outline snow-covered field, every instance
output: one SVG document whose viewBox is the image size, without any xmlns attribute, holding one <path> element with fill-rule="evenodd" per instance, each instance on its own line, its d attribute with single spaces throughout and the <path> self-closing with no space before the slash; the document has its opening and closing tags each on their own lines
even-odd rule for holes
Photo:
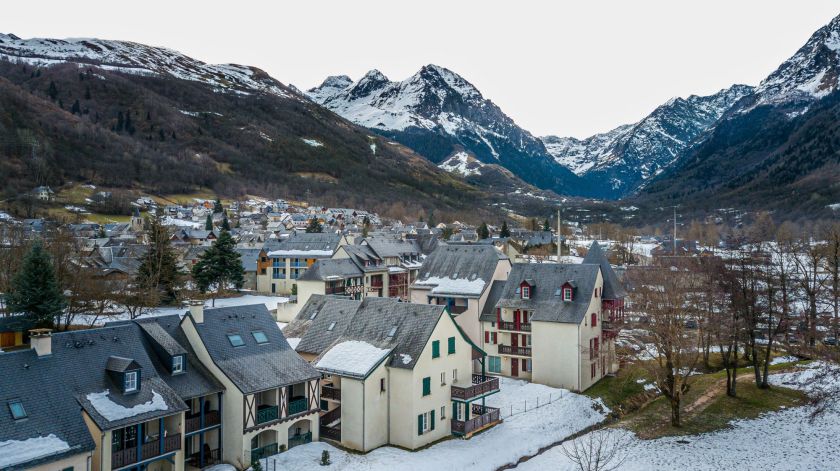
<svg viewBox="0 0 840 471">
<path fill-rule="evenodd" d="M 350 454 L 322 442 L 317 442 L 297 447 L 269 458 L 273 463 L 263 462 L 263 469 L 324 470 L 318 463 L 323 450 L 328 450 L 332 461 L 331 470 L 477 470 L 494 470 L 503 465 L 517 461 L 520 457 L 536 453 L 539 448 L 553 443 L 602 420 L 605 414 L 592 408 L 597 403 L 590 398 L 560 389 L 505 378 L 501 378 L 500 392 L 488 398 L 487 405 L 501 408 L 505 417 L 513 409 L 514 415 L 505 418 L 503 423 L 468 440 L 455 439 L 444 441 L 423 450 L 412 452 L 392 447 L 382 447 L 364 455 Z M 542 406 L 536 409 L 537 398 L 541 398 Z M 546 404 L 550 396 L 555 401 Z M 524 411 L 526 401 L 528 410 Z"/>
<path fill-rule="evenodd" d="M 668 470 L 678 469 L 691 470 L 748 469 L 798 470 L 819 470 L 838 469 L 836 458 L 840 450 L 840 443 L 836 438 L 840 432 L 840 408 L 836 405 L 811 421 L 810 407 L 798 407 L 765 414 L 755 419 L 733 421 L 729 429 L 694 436 L 670 437 L 653 440 L 630 439 L 632 444 L 620 469 L 629 471 Z M 832 379 L 819 380 L 812 384 L 820 364 L 802 365 L 797 372 L 771 375 L 771 383 L 804 390 L 837 386 Z M 577 469 L 558 446 L 516 468 L 524 470 L 544 470 L 571 471 Z"/>
<path fill-rule="evenodd" d="M 287 297 L 246 294 L 242 296 L 230 298 L 220 298 L 215 300 L 215 307 L 226 307 L 256 304 L 265 304 L 269 312 L 277 309 L 278 303 L 285 303 L 289 301 Z M 140 317 L 152 317 L 176 314 L 183 315 L 188 309 L 187 305 L 182 307 L 171 307 L 159 308 L 147 311 Z M 130 317 L 128 313 L 124 313 L 117 316 L 113 316 L 105 318 L 96 319 L 96 325 L 103 325 L 104 323 L 122 320 L 129 320 Z M 94 316 L 84 315 L 74 317 L 74 324 L 81 325 L 90 325 L 94 320 Z M 205 309 L 211 309 L 211 300 L 206 300 L 205 305 Z"/>
</svg>

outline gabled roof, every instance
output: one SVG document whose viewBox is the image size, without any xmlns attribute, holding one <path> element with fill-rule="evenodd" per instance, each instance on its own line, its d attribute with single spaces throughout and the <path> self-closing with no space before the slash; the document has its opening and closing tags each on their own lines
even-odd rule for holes
<svg viewBox="0 0 840 471">
<path fill-rule="evenodd" d="M 479 297 L 490 284 L 499 261 L 509 259 L 490 245 L 441 245 L 425 259 L 413 287 L 423 289 L 429 289 L 432 295 L 446 296 L 450 295 L 470 297 Z"/>
<path fill-rule="evenodd" d="M 249 394 L 302 382 L 320 377 L 319 373 L 296 353 L 288 343 L 264 304 L 257 304 L 210 309 L 204 309 L 204 322 L 195 325 L 201 340 L 215 365 L 245 394 Z M 228 334 L 239 334 L 244 342 L 244 346 L 234 347 L 228 339 Z M 258 344 L 251 333 L 256 331 L 262 331 L 269 340 L 266 344 Z"/>
<path fill-rule="evenodd" d="M 257 271 L 257 264 L 261 250 L 260 248 L 237 248 L 234 250 L 240 254 L 240 255 L 243 268 L 246 272 L 251 271 Z"/>
<path fill-rule="evenodd" d="M 416 241 L 412 240 L 395 239 L 390 237 L 368 237 L 363 243 L 371 247 L 376 254 L 383 258 L 388 257 L 399 257 L 408 254 L 420 255 L 421 251 L 420 246 Z"/>
<path fill-rule="evenodd" d="M 506 280 L 494 280 L 492 284 L 482 311 L 480 314 L 480 321 L 485 322 L 492 322 L 496 321 L 496 306 L 504 290 Z"/>
<path fill-rule="evenodd" d="M 609 262 L 597 241 L 593 241 L 587 253 L 582 262 L 586 264 L 596 264 L 600 266 L 604 284 L 602 298 L 614 300 L 627 296 L 626 291 Z"/>
<path fill-rule="evenodd" d="M 298 233 L 282 241 L 273 249 L 268 254 L 269 256 L 282 257 L 306 257 L 310 258 L 323 257 L 331 257 L 339 245 L 342 235 L 334 233 Z"/>
<path fill-rule="evenodd" d="M 349 258 L 347 259 L 322 259 L 318 260 L 298 278 L 298 281 L 323 281 L 344 279 L 358 277 L 362 277 L 365 273 Z"/>
<path fill-rule="evenodd" d="M 532 321 L 541 321 L 579 324 L 587 313 L 600 267 L 592 264 L 540 264 L 518 263 L 513 266 L 497 307 L 533 310 Z M 574 280 L 577 284 L 572 301 L 563 301 L 556 291 L 570 280 Z M 523 279 L 532 279 L 534 288 L 528 299 L 522 299 L 517 291 Z"/>
<path fill-rule="evenodd" d="M 446 311 L 444 305 L 435 305 L 404 303 L 392 298 L 369 297 L 361 301 L 342 300 L 320 295 L 313 295 L 286 330 L 289 336 L 298 335 L 301 339 L 296 350 L 319 355 L 312 364 L 318 365 L 319 361 L 333 348 L 347 342 L 362 342 L 378 349 L 389 351 L 381 357 L 389 367 L 413 369 L 440 318 Z M 364 374 L 328 369 L 334 373 L 345 376 L 366 377 L 370 370 Z M 310 322 L 306 321 L 317 308 L 320 313 Z M 325 329 L 335 321 L 332 332 Z"/>
<path fill-rule="evenodd" d="M 106 366 L 106 370 L 116 372 L 123 372 L 140 369 L 140 365 L 135 361 L 133 359 L 116 356 L 111 356 L 107 359 Z"/>
</svg>

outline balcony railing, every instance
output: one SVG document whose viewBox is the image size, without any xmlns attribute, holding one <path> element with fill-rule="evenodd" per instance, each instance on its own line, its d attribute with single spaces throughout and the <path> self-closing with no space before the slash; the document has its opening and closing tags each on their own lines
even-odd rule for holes
<svg viewBox="0 0 840 471">
<path fill-rule="evenodd" d="M 307 410 L 307 398 L 303 397 L 303 398 L 294 399 L 289 401 L 288 408 L 288 415 L 292 415 L 297 414 L 303 412 Z"/>
<path fill-rule="evenodd" d="M 321 387 L 321 399 L 329 399 L 337 401 L 341 401 L 341 390 L 330 385 L 325 385 Z"/>
<path fill-rule="evenodd" d="M 218 411 L 206 411 L 204 417 L 204 424 L 203 428 L 211 427 L 220 423 L 220 415 Z M 186 419 L 186 423 L 185 428 L 187 434 L 202 429 L 200 416 L 195 416 Z"/>
<path fill-rule="evenodd" d="M 258 425 L 260 424 L 279 419 L 279 406 L 266 406 L 258 410 L 256 420 Z"/>
<path fill-rule="evenodd" d="M 500 422 L 500 412 L 498 408 L 495 408 L 473 404 L 471 409 L 472 417 L 464 421 L 452 419 L 451 424 L 451 429 L 453 434 L 460 435 L 466 435 L 471 433 L 488 425 Z"/>
<path fill-rule="evenodd" d="M 498 349 L 499 353 L 503 355 L 528 356 L 529 358 L 531 355 L 531 347 L 527 347 L 511 346 L 499 344 Z"/>
<path fill-rule="evenodd" d="M 312 432 L 307 432 L 302 434 L 296 435 L 289 437 L 288 442 L 288 447 L 291 448 L 295 446 L 306 444 L 312 441 Z"/>
<path fill-rule="evenodd" d="M 114 469 L 130 465 L 149 458 L 153 458 L 161 455 L 179 450 L 181 447 L 181 434 L 175 434 L 163 438 L 163 450 L 161 453 L 161 444 L 160 439 L 150 441 L 141 445 L 139 458 L 136 446 L 131 447 L 112 453 L 111 466 Z"/>
<path fill-rule="evenodd" d="M 527 332 L 531 332 L 531 323 L 519 323 L 504 321 L 498 322 L 498 329 L 506 331 Z"/>
<path fill-rule="evenodd" d="M 337 442 L 341 442 L 341 429 L 340 424 L 334 427 L 320 426 L 320 439 L 329 439 Z"/>
<path fill-rule="evenodd" d="M 193 467 L 200 468 L 220 463 L 221 457 L 219 448 L 213 450 L 209 450 L 209 453 L 205 452 L 204 457 L 204 461 L 205 462 L 201 463 L 201 457 L 199 452 L 195 452 L 186 459 L 186 464 L 187 464 Z"/>
<path fill-rule="evenodd" d="M 341 409 L 342 408 L 338 407 L 334 409 L 325 413 L 319 418 L 319 422 L 321 426 L 328 426 L 333 423 L 341 419 Z"/>
<path fill-rule="evenodd" d="M 251 464 L 259 460 L 267 457 L 272 456 L 278 453 L 278 443 L 275 443 L 251 450 Z"/>
<path fill-rule="evenodd" d="M 456 386 L 456 385 L 451 386 L 451 396 L 453 399 L 468 400 L 494 392 L 498 392 L 499 388 L 499 379 L 496 377 L 485 376 L 474 374 L 472 377 L 472 385 L 465 387 Z"/>
</svg>

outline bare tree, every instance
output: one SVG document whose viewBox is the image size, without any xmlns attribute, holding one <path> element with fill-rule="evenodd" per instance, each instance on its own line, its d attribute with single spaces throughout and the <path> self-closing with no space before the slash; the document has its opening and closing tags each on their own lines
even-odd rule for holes
<svg viewBox="0 0 840 471">
<path fill-rule="evenodd" d="M 807 345 L 812 348 L 816 346 L 816 336 L 818 316 L 818 304 L 824 289 L 828 286 L 829 278 L 823 268 L 826 262 L 825 245 L 814 242 L 808 237 L 804 236 L 799 238 L 795 247 L 796 252 L 792 258 L 795 269 L 796 281 L 799 289 L 806 299 L 807 309 L 805 318 L 807 333 Z"/>
<path fill-rule="evenodd" d="M 561 448 L 562 453 L 575 464 L 576 468 L 581 471 L 611 471 L 619 469 L 626 460 L 635 441 L 631 433 L 621 430 L 608 428 L 592 432 L 565 444 Z"/>
</svg>

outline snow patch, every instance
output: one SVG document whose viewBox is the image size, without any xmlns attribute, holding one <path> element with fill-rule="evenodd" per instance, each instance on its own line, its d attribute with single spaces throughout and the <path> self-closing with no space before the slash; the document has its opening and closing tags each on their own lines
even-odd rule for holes
<svg viewBox="0 0 840 471">
<path fill-rule="evenodd" d="M 301 340 L 301 338 L 286 338 L 287 341 L 292 348 L 292 349 L 296 349 Z"/>
<path fill-rule="evenodd" d="M 60 439 L 55 434 L 22 440 L 16 440 L 0 441 L 0 469 L 5 469 L 12 466 L 25 463 L 32 460 L 49 456 L 64 452 L 70 449 L 68 443 Z"/>
<path fill-rule="evenodd" d="M 99 393 L 91 393 L 86 396 L 87 399 L 100 415 L 109 421 L 115 421 L 154 411 L 163 411 L 168 410 L 168 406 L 162 396 L 155 391 L 152 391 L 153 396 L 151 401 L 128 408 L 112 401 L 109 397 L 109 389 Z"/>
<path fill-rule="evenodd" d="M 432 286 L 431 294 L 454 294 L 479 295 L 483 292 L 485 284 L 484 280 L 477 278 L 472 280 L 464 278 L 454 278 L 430 277 L 425 279 L 416 281 L 414 285 L 423 286 Z"/>
<path fill-rule="evenodd" d="M 308 145 L 312 147 L 322 147 L 325 145 L 319 141 L 315 139 L 313 139 L 301 138 L 302 141 Z"/>
<path fill-rule="evenodd" d="M 341 342 L 334 346 L 322 356 L 315 366 L 316 368 L 326 370 L 340 375 L 345 374 L 351 376 L 364 376 L 374 368 L 390 351 L 389 349 L 381 349 L 363 341 L 352 340 Z"/>
</svg>

